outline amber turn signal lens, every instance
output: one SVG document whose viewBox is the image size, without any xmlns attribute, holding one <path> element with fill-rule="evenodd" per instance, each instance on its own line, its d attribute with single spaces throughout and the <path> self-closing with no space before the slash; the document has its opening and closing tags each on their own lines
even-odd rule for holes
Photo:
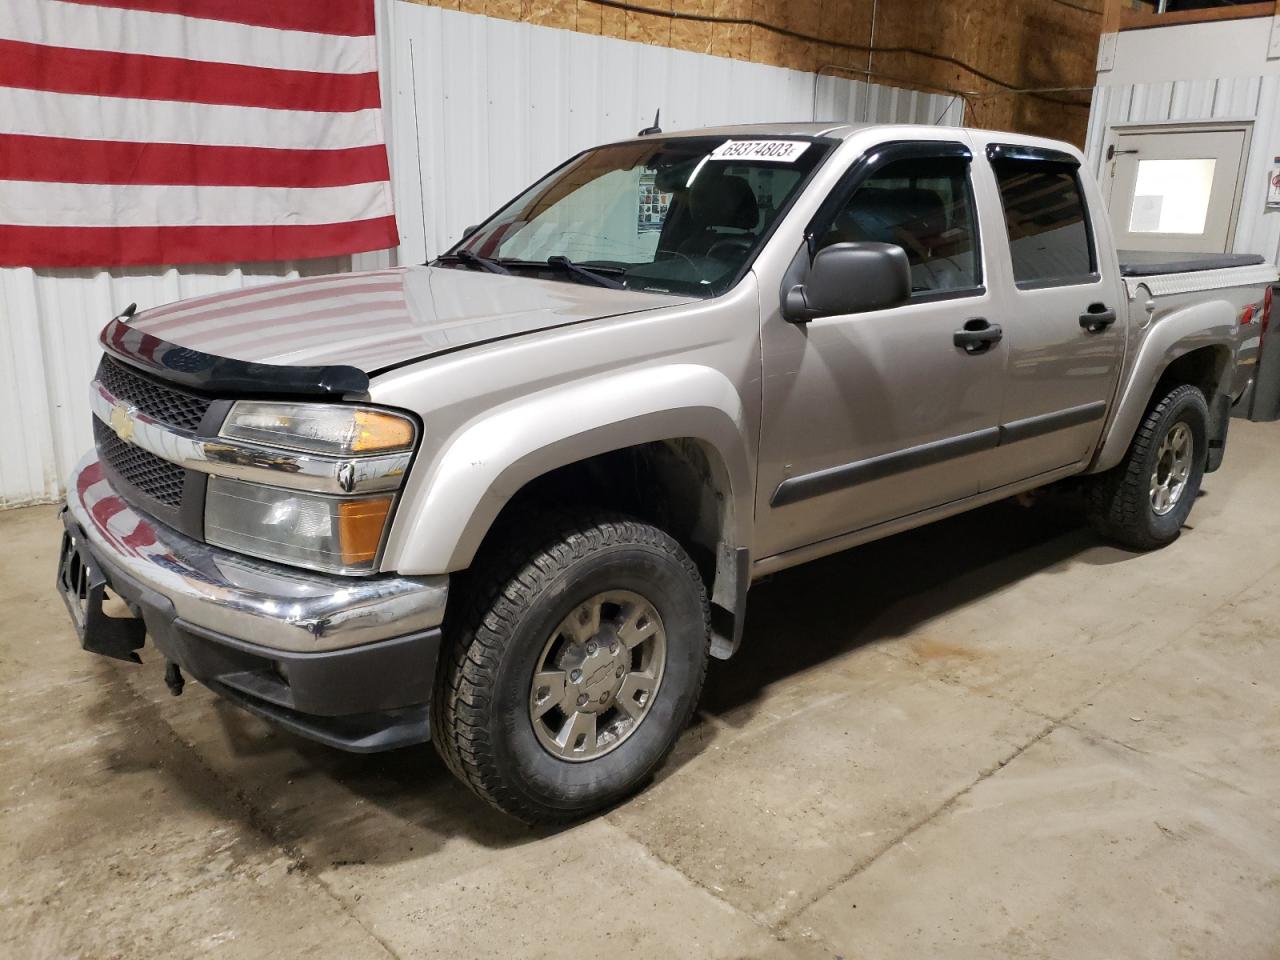
<svg viewBox="0 0 1280 960">
<path fill-rule="evenodd" d="M 377 554 L 393 499 L 389 496 L 369 499 L 342 501 L 337 504 L 337 513 L 339 541 L 343 563 L 347 568 L 371 563 Z"/>
<path fill-rule="evenodd" d="M 403 417 L 383 413 L 374 410 L 360 409 L 355 412 L 355 434 L 351 443 L 351 451 L 356 452 L 372 452 L 386 450 L 401 449 L 412 446 L 414 439 L 413 425 Z"/>
</svg>

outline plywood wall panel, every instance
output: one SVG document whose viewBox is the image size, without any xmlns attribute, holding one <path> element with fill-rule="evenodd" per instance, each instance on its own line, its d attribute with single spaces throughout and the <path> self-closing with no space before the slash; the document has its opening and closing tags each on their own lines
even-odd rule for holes
<svg viewBox="0 0 1280 960">
<path fill-rule="evenodd" d="M 675 19 L 671 23 L 670 46 L 700 53 L 712 53 L 713 24 L 695 19 Z M 674 0 L 672 7 L 673 11 L 702 16 L 714 16 L 714 0 Z"/>
</svg>

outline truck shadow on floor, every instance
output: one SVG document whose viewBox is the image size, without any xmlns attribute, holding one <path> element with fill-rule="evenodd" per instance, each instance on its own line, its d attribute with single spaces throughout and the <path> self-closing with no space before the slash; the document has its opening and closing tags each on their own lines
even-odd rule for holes
<svg viewBox="0 0 1280 960">
<path fill-rule="evenodd" d="M 1053 495 L 1027 508 L 1006 501 L 786 571 L 753 588 L 742 650 L 730 663 L 713 661 L 697 719 L 659 776 L 668 779 L 730 729 L 748 725 L 767 686 L 870 644 L 894 642 L 920 624 L 974 602 L 1031 575 L 1068 562 L 1110 565 L 1135 555 L 1103 544 L 1085 527 L 1071 501 Z M 281 732 L 200 689 L 200 712 L 221 728 L 211 745 L 196 745 L 196 751 L 217 751 L 227 767 L 219 776 L 245 805 L 246 819 L 278 841 L 297 848 L 306 862 L 320 869 L 426 859 L 459 834 L 484 848 L 501 848 L 548 836 L 554 831 L 526 827 L 488 808 L 452 778 L 430 746 L 374 755 L 349 755 Z"/>
<path fill-rule="evenodd" d="M 705 713 L 722 716 L 751 703 L 767 685 L 867 645 L 894 642 L 922 624 L 976 602 L 1023 579 L 1069 561 L 1103 565 L 1126 561 L 1136 554 L 1104 543 L 1081 520 L 1082 507 L 1070 494 L 1045 494 L 1028 506 L 1006 500 L 788 570 L 755 585 L 751 591 L 741 649 L 731 661 L 713 664 L 700 706 Z M 955 653 L 963 653 L 940 638 L 937 643 Z"/>
</svg>

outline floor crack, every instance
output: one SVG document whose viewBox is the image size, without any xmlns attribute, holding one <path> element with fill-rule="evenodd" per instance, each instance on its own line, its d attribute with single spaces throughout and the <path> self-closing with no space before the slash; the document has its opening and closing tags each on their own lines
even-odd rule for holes
<svg viewBox="0 0 1280 960">
<path fill-rule="evenodd" d="M 977 787 L 1005 767 L 1023 753 L 1044 739 L 1060 726 L 1060 721 L 1049 721 L 1032 737 L 990 766 L 980 771 L 978 776 L 931 811 L 909 824 L 900 832 L 869 855 L 861 859 L 850 869 L 828 884 L 792 913 L 790 919 L 780 922 L 784 925 L 791 922 L 808 908 L 840 886 L 864 871 L 892 849 L 951 810 L 966 796 Z"/>
</svg>

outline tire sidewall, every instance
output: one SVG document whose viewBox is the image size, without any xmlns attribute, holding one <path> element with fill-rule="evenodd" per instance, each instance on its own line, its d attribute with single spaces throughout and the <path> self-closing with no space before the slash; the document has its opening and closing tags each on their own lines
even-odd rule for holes
<svg viewBox="0 0 1280 960">
<path fill-rule="evenodd" d="M 649 544 L 628 543 L 607 546 L 575 560 L 539 587 L 513 627 L 495 677 L 494 700 L 489 715 L 495 759 L 508 783 L 531 805 L 567 810 L 602 806 L 629 793 L 662 760 L 689 719 L 700 687 L 707 653 L 706 615 L 701 587 L 678 560 Z M 666 660 L 662 679 L 651 706 L 637 729 L 613 750 L 594 760 L 570 761 L 553 756 L 537 739 L 528 710 L 533 675 L 546 643 L 567 614 L 593 595 L 610 590 L 631 590 L 655 605 L 666 635 Z"/>
<path fill-rule="evenodd" d="M 1191 431 L 1194 445 L 1192 468 L 1185 487 L 1174 509 L 1163 516 L 1156 514 L 1148 496 L 1144 496 L 1144 516 L 1151 536 L 1160 541 L 1169 541 L 1175 538 L 1188 518 L 1199 492 L 1206 466 L 1208 449 L 1208 405 L 1199 390 L 1188 389 L 1162 412 L 1153 431 L 1153 438 L 1141 465 L 1141 478 L 1147 484 L 1156 467 L 1160 445 L 1179 422 L 1185 423 Z"/>
</svg>

